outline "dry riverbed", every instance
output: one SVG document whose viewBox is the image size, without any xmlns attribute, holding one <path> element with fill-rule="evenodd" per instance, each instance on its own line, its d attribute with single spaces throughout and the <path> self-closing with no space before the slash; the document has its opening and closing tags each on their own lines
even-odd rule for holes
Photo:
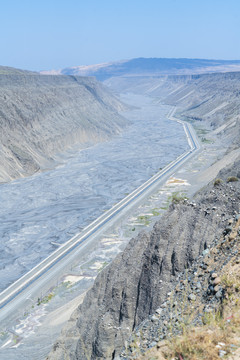
<svg viewBox="0 0 240 360">
<path fill-rule="evenodd" d="M 0 356 L 2 360 L 15 359 L 29 359 L 30 353 L 32 359 L 44 359 L 59 335 L 62 328 L 76 307 L 83 299 L 85 292 L 92 284 L 97 275 L 125 246 L 132 237 L 136 235 L 143 229 L 150 229 L 155 222 L 168 207 L 171 201 L 184 197 L 190 197 L 216 175 L 210 166 L 216 162 L 218 169 L 227 162 L 220 160 L 224 151 L 213 134 L 213 141 L 209 143 L 203 142 L 203 149 L 170 178 L 167 182 L 140 205 L 133 210 L 99 238 L 90 254 L 72 266 L 55 287 L 51 289 L 46 293 L 40 295 L 38 300 L 32 302 L 31 306 L 23 310 L 22 315 L 6 328 L 1 329 L 0 338 Z M 158 168 L 154 168 L 156 173 Z"/>
</svg>

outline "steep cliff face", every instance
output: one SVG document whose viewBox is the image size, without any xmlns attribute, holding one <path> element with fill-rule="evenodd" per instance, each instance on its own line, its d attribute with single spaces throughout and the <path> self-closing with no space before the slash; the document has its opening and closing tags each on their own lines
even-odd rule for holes
<svg viewBox="0 0 240 360">
<path fill-rule="evenodd" d="M 16 72 L 1 68 L 0 75 L 0 154 L 1 158 L 0 173 L 0 182 L 7 181 L 22 176 L 29 175 L 47 166 L 56 154 L 75 144 L 85 146 L 108 139 L 113 135 L 117 134 L 129 123 L 117 113 L 125 108 L 107 89 L 93 78 L 85 78 L 69 76 L 47 76 Z"/>
<path fill-rule="evenodd" d="M 217 186 L 212 184 L 197 194 L 193 203 L 186 202 L 178 204 L 172 204 L 168 212 L 155 225 L 154 229 L 149 233 L 144 232 L 130 242 L 124 251 L 105 269 L 98 276 L 93 286 L 87 294 L 82 305 L 76 310 L 71 320 L 71 324 L 54 347 L 48 359 L 72 359 L 76 360 L 99 359 L 116 359 L 133 329 L 150 314 L 154 312 L 164 300 L 169 290 L 173 287 L 178 274 L 191 264 L 196 257 L 206 248 L 212 244 L 220 235 L 226 227 L 227 220 L 239 211 L 240 189 L 239 182 L 229 183 L 225 180 L 231 175 L 240 176 L 240 160 L 231 167 L 220 173 L 223 183 Z"/>
</svg>

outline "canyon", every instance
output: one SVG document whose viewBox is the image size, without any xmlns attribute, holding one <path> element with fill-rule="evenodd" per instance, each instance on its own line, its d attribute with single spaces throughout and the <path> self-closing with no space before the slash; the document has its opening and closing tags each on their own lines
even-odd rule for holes
<svg viewBox="0 0 240 360">
<path fill-rule="evenodd" d="M 119 133 L 129 124 L 118 112 L 125 109 L 125 105 L 120 102 L 102 85 L 92 78 L 68 76 L 43 76 L 38 74 L 2 67 L 0 74 L 0 106 L 1 110 L 0 117 L 1 132 L 0 137 L 0 152 L 2 161 L 0 167 L 0 182 L 4 182 L 29 175 L 45 169 L 52 168 L 58 163 L 57 155 L 75 145 L 82 148 L 104 141 Z"/>
<path fill-rule="evenodd" d="M 228 219 L 237 216 L 239 212 L 239 182 L 234 183 L 233 192 L 230 184 L 218 189 L 212 181 L 194 196 L 191 202 L 172 204 L 169 209 L 156 224 L 152 232 L 144 232 L 131 240 L 124 251 L 105 269 L 98 275 L 93 286 L 87 294 L 83 302 L 73 314 L 60 339 L 55 345 L 48 359 L 114 359 L 118 359 L 132 332 L 160 306 L 165 300 L 169 291 L 173 288 L 180 273 L 186 268 L 190 268 L 195 259 L 206 249 L 210 248 L 221 235 L 228 224 Z M 219 176 L 223 184 L 227 184 L 227 179 L 232 176 L 238 180 L 240 175 L 239 168 L 239 90 L 239 73 L 184 76 L 166 76 L 158 78 L 134 77 L 111 78 L 105 82 L 116 91 L 147 94 L 153 97 L 154 101 L 176 106 L 176 116 L 191 122 L 196 128 L 203 143 L 211 141 L 211 136 L 216 136 L 222 144 L 225 155 L 219 154 L 219 163 L 224 158 L 228 158 L 228 168 L 224 169 L 227 164 L 223 161 L 218 170 L 222 170 Z M 207 171 L 211 174 L 214 164 L 211 165 Z M 127 359 L 132 357 L 129 355 L 121 358 Z"/>
<path fill-rule="evenodd" d="M 41 75 L 3 67 L 0 79 L 2 98 L 0 120 L 2 129 L 0 181 L 5 182 L 49 170 L 49 174 L 62 162 L 64 152 L 88 148 L 107 144 L 119 134 L 124 138 L 124 134 L 140 116 L 138 101 L 127 104 L 127 98 L 147 100 L 148 110 L 174 109 L 174 117 L 192 124 L 202 144 L 202 151 L 196 159 L 196 163 L 209 157 L 209 162 L 200 170 L 188 168 L 197 175 L 192 178 L 191 188 L 198 191 L 194 194 L 189 191 L 190 199 L 174 197 L 152 229 L 146 229 L 130 240 L 112 262 L 100 271 L 83 301 L 73 313 L 48 357 L 49 360 L 136 359 L 139 354 L 134 355 L 130 345 L 133 338 L 146 320 L 152 322 L 151 317 L 168 300 L 168 294 L 176 288 L 179 279 L 187 268 L 191 272 L 192 266 L 220 240 L 229 224 L 229 220 L 237 218 L 240 212 L 239 203 L 240 156 L 239 139 L 240 135 L 239 96 L 240 73 L 236 72 L 238 64 L 214 62 L 210 63 L 196 62 L 194 66 L 185 61 L 177 65 L 173 63 L 171 68 L 167 67 L 165 72 L 159 68 L 155 69 L 142 59 L 135 68 L 136 61 L 131 64 L 83 69 L 65 70 L 69 75 Z M 144 178 L 157 169 L 157 132 L 152 141 L 154 159 Z M 170 129 L 169 137 L 179 135 L 176 125 L 170 126 L 169 120 L 162 129 L 162 136 Z M 179 136 L 174 155 L 185 148 Z M 85 70 L 84 75 L 95 75 L 103 84 L 93 78 L 75 76 Z M 143 342 L 149 345 L 157 340 L 147 335 Z M 161 322 L 158 329 L 164 337 L 167 329 Z M 139 167 L 139 175 L 147 166 L 148 156 L 146 151 L 146 162 Z M 130 158 L 138 163 L 132 154 L 138 145 L 134 143 Z M 153 117 L 150 129 L 153 134 L 156 125 Z M 130 178 L 133 164 L 127 163 Z M 123 164 L 126 160 L 122 158 L 120 168 L 124 175 Z M 222 67 L 232 72 L 216 72 Z M 143 131 L 147 120 L 141 119 L 141 124 Z M 120 188 L 112 187 L 111 193 L 117 193 Z M 125 116 L 132 111 L 135 117 Z M 161 118 L 167 115 L 165 110 L 161 114 Z M 150 160 L 151 149 L 147 146 Z M 131 143 L 131 136 L 125 139 Z M 128 133 L 136 138 L 136 133 Z M 141 349 L 146 352 L 145 344 Z"/>
</svg>

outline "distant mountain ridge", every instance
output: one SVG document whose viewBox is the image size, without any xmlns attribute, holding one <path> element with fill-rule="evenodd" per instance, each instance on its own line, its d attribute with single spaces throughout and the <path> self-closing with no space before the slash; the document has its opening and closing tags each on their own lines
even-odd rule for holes
<svg viewBox="0 0 240 360">
<path fill-rule="evenodd" d="M 103 81 L 112 77 L 121 76 L 141 75 L 152 76 L 164 75 L 185 74 L 198 74 L 215 72 L 240 71 L 240 60 L 210 60 L 206 59 L 168 58 L 136 58 L 134 59 L 91 65 L 84 65 L 65 68 L 60 70 L 42 71 L 41 74 L 70 75 L 91 76 L 95 76 L 98 80 Z"/>
<path fill-rule="evenodd" d="M 19 69 L 11 67 L 5 66 L 1 66 L 0 64 L 0 75 L 34 75 L 38 74 L 37 72 L 33 72 L 33 71 Z"/>
</svg>

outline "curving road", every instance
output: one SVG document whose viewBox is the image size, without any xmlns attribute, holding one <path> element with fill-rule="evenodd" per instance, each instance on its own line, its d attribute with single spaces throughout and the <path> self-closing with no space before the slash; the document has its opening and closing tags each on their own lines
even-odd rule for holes
<svg viewBox="0 0 240 360">
<path fill-rule="evenodd" d="M 23 276 L 11 285 L 0 294 L 0 322 L 13 314 L 19 307 L 26 303 L 31 296 L 41 293 L 41 289 L 52 281 L 57 278 L 59 272 L 68 266 L 77 252 L 82 251 L 91 241 L 95 237 L 108 226 L 119 219 L 123 214 L 164 181 L 196 152 L 201 149 L 195 133 L 191 125 L 177 119 L 173 117 L 175 110 L 174 108 L 168 115 L 169 119 L 181 123 L 184 128 L 189 145 L 189 150 L 181 155 L 139 187 L 90 224 L 80 233 L 76 235 L 64 244 L 44 260 Z"/>
</svg>

